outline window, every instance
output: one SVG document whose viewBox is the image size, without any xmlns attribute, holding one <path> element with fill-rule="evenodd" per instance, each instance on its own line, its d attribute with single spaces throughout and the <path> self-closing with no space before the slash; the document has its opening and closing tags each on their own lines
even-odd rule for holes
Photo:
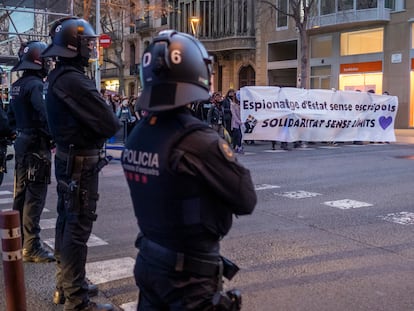
<svg viewBox="0 0 414 311">
<path fill-rule="evenodd" d="M 341 47 L 340 46 L 341 56 L 361 54 L 375 53 L 383 51 L 383 28 L 377 28 L 373 29 L 351 32 L 341 33 L 341 37 L 340 41 Z"/>
<path fill-rule="evenodd" d="M 354 8 L 353 5 L 354 0 L 338 0 L 338 11 L 351 10 Z"/>
<path fill-rule="evenodd" d="M 321 15 L 331 14 L 335 13 L 335 1 L 329 0 L 321 0 Z"/>
<path fill-rule="evenodd" d="M 245 67 L 242 67 L 239 73 L 239 88 L 243 87 L 244 86 L 254 86 L 255 84 L 255 72 L 252 66 L 250 65 L 249 65 Z"/>
<path fill-rule="evenodd" d="M 320 66 L 316 67 L 312 67 L 311 69 L 310 86 L 312 89 L 330 89 L 331 87 L 330 81 L 331 73 L 331 66 Z"/>
<path fill-rule="evenodd" d="M 345 75 L 340 75 L 339 80 L 339 86 L 340 90 L 356 90 L 368 92 L 366 91 L 370 90 L 374 90 L 376 94 L 382 94 L 382 85 L 383 75 L 381 71 L 377 73 L 365 73 Z"/>
<path fill-rule="evenodd" d="M 376 8 L 377 8 L 377 0 L 358 0 L 357 3 L 357 10 L 363 9 Z"/>
<path fill-rule="evenodd" d="M 388 8 L 392 9 L 394 11 L 400 11 L 405 10 L 406 6 L 406 0 L 385 0 L 385 7 Z"/>
<path fill-rule="evenodd" d="M 322 36 L 318 36 L 312 37 L 310 38 L 311 48 L 311 57 L 314 58 L 322 58 L 331 57 L 332 55 L 332 36 L 330 35 L 326 35 Z"/>
<path fill-rule="evenodd" d="M 270 86 L 291 87 L 296 87 L 297 85 L 297 68 L 284 68 L 286 69 L 281 69 L 269 70 L 268 73 L 268 83 Z"/>
<path fill-rule="evenodd" d="M 269 44 L 268 49 L 268 61 L 271 62 L 280 61 L 293 60 L 297 59 L 297 41 L 295 40 L 291 40 L 293 41 L 288 41 L 276 43 Z"/>
<path fill-rule="evenodd" d="M 288 0 L 278 0 L 278 6 L 279 10 L 277 12 L 277 28 L 286 28 L 288 25 L 288 17 L 286 14 L 288 11 L 288 7 L 289 5 Z"/>
</svg>

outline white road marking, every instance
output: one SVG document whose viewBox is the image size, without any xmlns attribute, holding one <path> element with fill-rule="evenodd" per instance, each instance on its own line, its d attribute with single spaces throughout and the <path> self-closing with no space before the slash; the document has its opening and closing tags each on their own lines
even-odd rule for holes
<svg viewBox="0 0 414 311">
<path fill-rule="evenodd" d="M 299 190 L 301 191 L 295 191 L 279 193 L 273 193 L 276 195 L 294 199 L 300 199 L 304 198 L 315 197 L 323 194 L 318 193 L 310 192 Z"/>
<path fill-rule="evenodd" d="M 341 147 L 338 146 L 319 146 L 320 149 L 337 149 Z"/>
<path fill-rule="evenodd" d="M 104 245 L 108 245 L 109 244 L 105 241 L 97 237 L 96 235 L 92 234 L 91 234 L 87 243 L 87 246 L 90 247 L 100 246 Z M 53 237 L 54 238 L 43 239 L 44 243 L 48 245 L 50 248 L 54 249 L 55 242 L 55 238 Z"/>
<path fill-rule="evenodd" d="M 137 309 L 138 301 L 133 301 L 135 302 L 130 302 L 120 305 L 120 308 L 124 311 L 136 311 Z"/>
<path fill-rule="evenodd" d="M 112 281 L 126 278 L 133 277 L 133 271 L 135 263 L 135 258 L 127 257 L 95 262 L 90 262 L 86 264 L 86 274 L 89 280 L 94 284 L 99 284 L 106 283 Z"/>
<path fill-rule="evenodd" d="M 264 152 L 273 153 L 280 153 L 287 152 L 287 150 L 275 149 L 277 150 L 264 150 Z"/>
<path fill-rule="evenodd" d="M 333 207 L 341 209 L 351 209 L 365 207 L 373 206 L 374 205 L 369 203 L 357 201 L 349 199 L 342 199 L 344 200 L 328 201 L 321 204 L 324 204 Z"/>
<path fill-rule="evenodd" d="M 280 188 L 280 186 L 267 184 L 259 184 L 255 185 L 255 191 L 261 190 L 265 190 L 269 189 Z"/>
<path fill-rule="evenodd" d="M 55 228 L 56 224 L 56 218 L 52 218 L 50 219 L 41 219 L 40 221 L 40 225 L 41 229 L 50 229 Z"/>
<path fill-rule="evenodd" d="M 293 149 L 305 151 L 315 150 L 315 148 L 309 147 L 298 147 Z"/>
<path fill-rule="evenodd" d="M 4 199 L 0 199 L 0 204 L 6 204 L 13 203 L 13 198 L 2 198 Z"/>
<path fill-rule="evenodd" d="M 406 212 L 402 211 L 404 212 L 394 213 L 390 213 L 384 216 L 377 216 L 379 217 L 386 221 L 404 225 L 409 225 L 414 224 L 414 213 L 410 212 Z"/>
<path fill-rule="evenodd" d="M 1 190 L 0 193 L 0 195 L 8 195 L 13 194 L 11 191 L 3 190 Z"/>
</svg>

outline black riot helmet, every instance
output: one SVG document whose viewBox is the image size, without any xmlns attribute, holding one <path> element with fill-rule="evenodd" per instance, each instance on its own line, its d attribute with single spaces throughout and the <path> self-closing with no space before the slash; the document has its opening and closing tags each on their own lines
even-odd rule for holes
<svg viewBox="0 0 414 311">
<path fill-rule="evenodd" d="M 38 41 L 30 41 L 22 43 L 18 53 L 19 59 L 18 63 L 11 69 L 12 71 L 29 70 L 43 70 L 45 63 L 41 54 L 47 47 L 46 43 Z"/>
<path fill-rule="evenodd" d="M 96 35 L 91 25 L 86 20 L 75 17 L 65 17 L 55 22 L 52 26 L 50 33 L 52 39 L 52 43 L 47 48 L 42 55 L 45 57 L 52 57 L 56 56 L 66 58 L 71 58 L 80 57 L 88 60 L 89 59 L 95 57 L 96 53 Z"/>
<path fill-rule="evenodd" d="M 207 100 L 209 97 L 212 67 L 212 59 L 208 54 L 205 48 L 200 42 L 190 35 L 172 30 L 166 30 L 160 32 L 152 41 L 143 54 L 140 69 L 141 82 L 143 87 L 143 91 L 138 99 L 137 104 L 140 109 L 151 111 L 162 111 L 174 109 L 178 107 L 183 106 L 195 101 Z"/>
</svg>

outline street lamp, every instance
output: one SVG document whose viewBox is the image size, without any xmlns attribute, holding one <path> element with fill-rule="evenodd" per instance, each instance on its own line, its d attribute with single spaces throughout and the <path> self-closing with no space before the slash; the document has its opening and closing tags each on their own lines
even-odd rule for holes
<svg viewBox="0 0 414 311">
<path fill-rule="evenodd" d="M 198 33 L 199 29 L 200 18 L 199 18 L 195 16 L 191 16 L 190 19 L 191 29 L 194 37 L 196 38 L 198 37 Z"/>
</svg>

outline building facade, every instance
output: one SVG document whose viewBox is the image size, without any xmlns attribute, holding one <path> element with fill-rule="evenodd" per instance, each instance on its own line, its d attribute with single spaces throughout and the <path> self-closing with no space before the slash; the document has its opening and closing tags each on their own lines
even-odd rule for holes
<svg viewBox="0 0 414 311">
<path fill-rule="evenodd" d="M 142 1 L 155 8 L 135 16 L 131 15 L 130 25 L 133 25 L 126 41 L 125 58 L 129 64 L 126 69 L 127 94 L 139 94 L 139 83 L 138 72 L 140 57 L 153 36 L 161 29 L 173 28 L 177 30 L 194 34 L 206 47 L 215 60 L 212 91 L 220 91 L 224 93 L 231 88 L 237 89 L 246 85 L 271 85 L 297 87 L 300 74 L 301 42 L 294 20 L 263 2 L 251 0 L 175 0 L 171 1 Z M 373 90 L 378 94 L 385 92 L 399 97 L 399 109 L 396 122 L 396 128 L 405 128 L 414 127 L 414 1 L 398 0 L 317 0 L 315 5 L 311 10 L 307 26 L 308 45 L 307 54 L 308 62 L 306 88 L 313 88 L 368 91 Z M 290 0 L 274 0 L 276 7 L 282 10 L 290 10 Z M 196 16 L 197 23 L 193 24 Z"/>
<path fill-rule="evenodd" d="M 256 0 L 221 0 L 209 1 L 197 0 L 149 1 L 145 0 L 135 2 L 135 6 L 149 9 L 131 10 L 130 19 L 125 27 L 128 31 L 125 36 L 124 54 L 127 65 L 125 69 L 126 91 L 127 95 L 139 94 L 140 89 L 139 76 L 139 67 L 140 57 L 154 35 L 163 29 L 174 29 L 195 35 L 206 47 L 209 52 L 215 59 L 212 91 L 220 91 L 224 93 L 231 88 L 235 89 L 247 85 L 255 85 L 256 29 Z M 102 73 L 103 86 L 110 89 L 116 85 L 116 78 L 113 72 L 115 80 L 111 79 L 110 65 L 109 68 L 103 68 Z"/>
<path fill-rule="evenodd" d="M 312 8 L 307 27 L 309 47 L 308 52 L 308 80 L 305 87 L 312 88 L 367 91 L 372 90 L 379 94 L 386 92 L 399 97 L 399 107 L 395 128 L 408 128 L 414 126 L 414 23 L 414 1 L 392 0 L 318 0 L 316 6 Z M 256 60 L 256 85 L 297 86 L 298 82 L 301 54 L 299 37 L 293 19 L 287 19 L 285 15 L 262 7 L 260 17 L 268 21 L 258 23 L 260 30 Z M 289 9 L 289 0 L 278 0 L 279 6 Z"/>
<path fill-rule="evenodd" d="M 117 67 L 109 62 L 103 62 L 100 69 L 101 86 L 118 93 L 123 80 L 123 95 L 139 95 L 140 90 L 139 71 L 140 58 L 145 48 L 158 31 L 171 28 L 194 34 L 206 47 L 215 60 L 212 90 L 224 93 L 231 88 L 237 89 L 246 85 L 298 86 L 301 75 L 301 61 L 303 56 L 308 57 L 306 81 L 301 84 L 308 88 L 373 91 L 379 94 L 386 92 L 399 97 L 399 107 L 396 123 L 397 128 L 414 128 L 414 1 L 408 0 L 317 0 L 309 15 L 306 30 L 308 49 L 304 51 L 294 19 L 279 11 L 290 9 L 291 0 L 274 0 L 274 7 L 259 0 L 125 0 L 124 8 L 114 20 L 119 20 L 116 31 L 122 34 L 122 46 L 115 45 L 105 51 L 108 55 L 119 56 L 123 59 L 123 66 Z M 4 28 L 0 45 L 3 72 L 11 67 L 6 62 L 10 57 L 15 60 L 19 41 L 13 36 L 13 23 L 8 23 L 7 14 L 2 14 L 2 21 Z M 40 35 L 39 27 L 50 23 L 52 19 L 58 17 L 49 12 L 41 14 L 41 10 L 34 9 L 32 24 L 36 34 L 25 33 L 28 38 L 46 40 L 47 34 Z M 1 93 L 7 97 L 7 85 L 13 79 L 8 72 L 2 74 Z M 56 1 L 62 4 L 60 15 L 68 12 L 69 1 Z M 18 7 L 12 14 L 25 14 Z M 105 0 L 100 5 L 109 5 L 111 1 Z"/>
</svg>

